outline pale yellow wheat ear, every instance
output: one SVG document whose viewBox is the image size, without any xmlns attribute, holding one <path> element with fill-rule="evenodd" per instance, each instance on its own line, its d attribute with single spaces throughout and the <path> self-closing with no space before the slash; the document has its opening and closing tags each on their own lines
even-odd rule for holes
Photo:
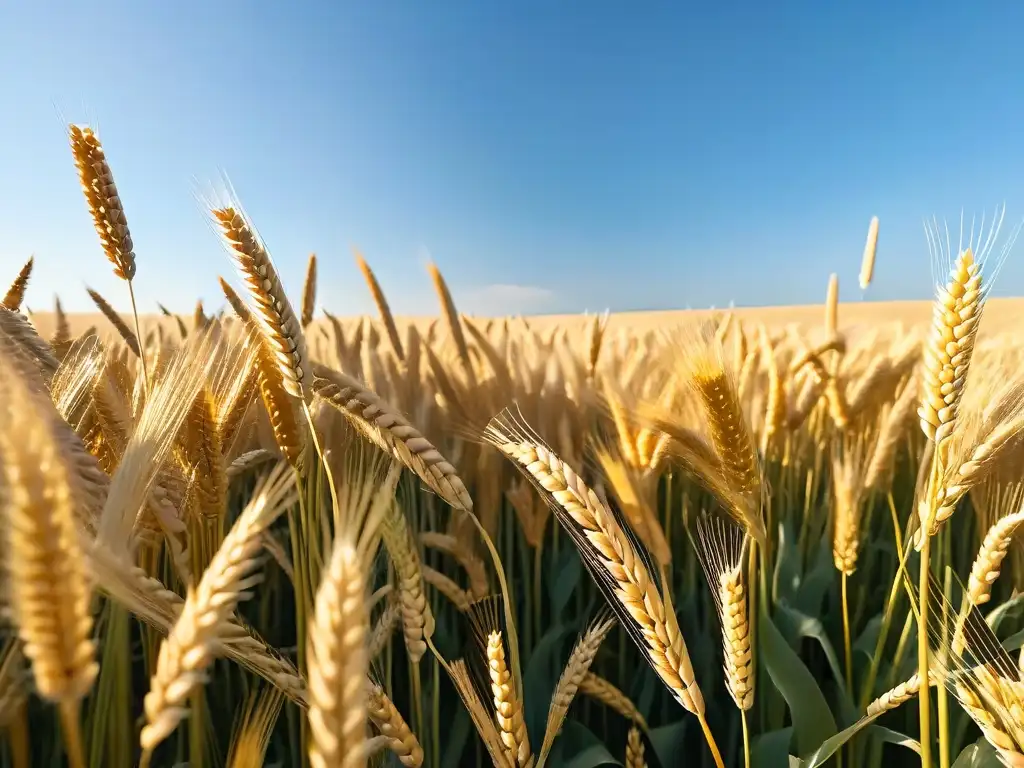
<svg viewBox="0 0 1024 768">
<path fill-rule="evenodd" d="M 261 580 L 258 570 L 262 548 L 262 534 L 285 509 L 295 501 L 294 475 L 281 463 L 255 489 L 252 497 L 227 535 L 196 586 L 191 587 L 182 610 L 168 636 L 161 645 L 153 678 L 144 700 L 145 724 L 139 737 L 145 755 L 151 756 L 156 746 L 172 733 L 187 712 L 187 703 L 191 692 L 204 682 L 206 669 L 221 652 L 227 628 L 237 604 L 252 595 L 249 590 Z"/>
<path fill-rule="evenodd" d="M 265 763 L 266 752 L 285 698 L 278 689 L 267 686 L 250 694 L 242 714 L 235 726 L 227 760 L 227 768 L 262 768 Z"/>
<path fill-rule="evenodd" d="M 696 680 L 686 644 L 678 625 L 668 590 L 657 580 L 649 557 L 640 544 L 576 473 L 546 446 L 530 429 L 523 419 L 505 411 L 488 424 L 484 437 L 505 454 L 534 485 L 578 548 L 584 562 L 621 623 L 648 660 L 661 680 L 683 707 L 697 716 L 717 763 L 721 766 L 721 757 L 706 722 L 704 700 Z"/>
<path fill-rule="evenodd" d="M 747 537 L 737 525 L 714 514 L 704 512 L 697 517 L 697 537 L 695 548 L 708 581 L 721 623 L 726 686 L 737 708 L 745 712 L 754 705 L 754 675 L 750 612 L 744 568 L 748 541 Z"/>
<path fill-rule="evenodd" d="M 834 274 L 830 275 L 827 292 L 825 306 L 825 327 L 826 339 L 831 339 L 837 334 L 838 328 L 838 316 L 839 288 L 838 275 Z"/>
<path fill-rule="evenodd" d="M 916 540 L 919 550 L 927 537 L 933 536 L 944 519 L 939 517 L 938 482 L 945 472 L 951 437 L 955 431 L 985 297 L 982 284 L 981 266 L 969 247 L 955 259 L 946 286 L 938 288 L 934 303 L 931 334 L 925 346 L 919 409 L 920 425 L 929 441 L 935 444 L 926 496 L 919 505 L 920 528 Z"/>
<path fill-rule="evenodd" d="M 856 571 L 862 534 L 862 502 L 864 491 L 863 451 L 859 441 L 851 441 L 837 447 L 832 460 L 833 500 L 833 558 L 836 569 L 845 576 L 850 576 Z"/>
<path fill-rule="evenodd" d="M 859 285 L 862 290 L 866 290 L 872 281 L 878 240 L 879 228 L 879 220 L 877 216 L 873 216 L 870 222 L 859 277 Z"/>
<path fill-rule="evenodd" d="M 309 359 L 302 329 L 286 294 L 276 269 L 266 248 L 253 227 L 237 207 L 214 208 L 211 213 L 221 232 L 224 242 L 238 269 L 254 307 L 253 316 L 261 329 L 268 352 L 280 372 L 282 386 L 291 396 L 302 399 L 303 387 L 307 383 Z"/>
<path fill-rule="evenodd" d="M 112 325 L 126 345 L 137 358 L 141 358 L 141 350 L 137 336 L 130 328 L 123 318 L 118 314 L 104 297 L 90 287 L 87 292 L 97 307 Z"/>
<path fill-rule="evenodd" d="M 455 345 L 467 383 L 471 385 L 476 384 L 476 377 L 463 331 L 460 318 L 448 288 L 446 282 L 435 264 L 431 263 L 427 266 L 442 308 L 442 312 L 450 334 Z"/>
<path fill-rule="evenodd" d="M 99 537 L 115 551 L 127 551 L 133 545 L 133 534 L 153 481 L 171 451 L 174 441 L 217 357 L 216 348 L 224 342 L 205 332 L 191 338 L 174 354 L 147 400 L 122 458 L 113 477 L 97 529 Z"/>
<path fill-rule="evenodd" d="M 302 296 L 301 315 L 301 323 L 303 330 L 312 322 L 315 310 L 318 283 L 317 276 L 317 258 L 315 253 L 311 253 L 308 260 L 306 273 Z"/>
<path fill-rule="evenodd" d="M 92 686 L 98 672 L 92 635 L 91 592 L 75 519 L 76 491 L 71 468 L 66 462 L 61 435 L 54 429 L 59 419 L 46 399 L 29 389 L 29 381 L 18 375 L 18 365 L 8 346 L 0 342 L 0 410 L 5 428 L 0 432 L 0 459 L 2 474 L 2 521 L 8 596 L 13 621 L 31 667 L 38 694 L 59 706 L 71 766 L 84 766 L 79 728 L 79 705 Z"/>
<path fill-rule="evenodd" d="M 582 681 L 594 660 L 601 645 L 617 621 L 612 617 L 600 615 L 587 626 L 574 647 L 557 683 L 549 706 L 543 743 L 538 760 L 538 768 L 544 768 L 547 758 Z"/>
<path fill-rule="evenodd" d="M 34 266 L 34 257 L 30 257 L 18 274 L 8 289 L 4 297 L 0 303 L 6 309 L 17 312 L 21 308 L 30 277 Z"/>
<path fill-rule="evenodd" d="M 712 490 L 721 489 L 725 491 L 720 502 L 754 540 L 762 544 L 766 540 L 762 511 L 763 481 L 757 448 L 741 405 L 734 375 L 728 368 L 725 355 L 720 343 L 714 338 L 710 327 L 706 325 L 695 332 L 682 337 L 674 367 L 680 380 L 687 383 L 701 406 L 708 436 L 720 463 L 721 472 L 718 478 L 707 478 Z"/>
<path fill-rule="evenodd" d="M 396 355 L 401 361 L 405 361 L 405 352 L 392 314 L 384 293 L 375 275 L 359 251 L 353 248 L 354 255 L 358 266 L 367 284 L 374 302 L 383 322 L 391 345 Z"/>
<path fill-rule="evenodd" d="M 440 453 L 401 413 L 378 397 L 374 392 L 353 378 L 324 366 L 316 365 L 312 391 L 339 411 L 354 427 L 382 449 L 393 456 L 414 472 L 424 483 L 455 509 L 470 511 L 473 507 L 473 502 L 455 469 Z"/>
</svg>

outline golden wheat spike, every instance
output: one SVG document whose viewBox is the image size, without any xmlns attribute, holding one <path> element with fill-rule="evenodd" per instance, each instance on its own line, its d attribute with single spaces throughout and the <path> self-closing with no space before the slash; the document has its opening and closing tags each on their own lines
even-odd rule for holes
<svg viewBox="0 0 1024 768">
<path fill-rule="evenodd" d="M 138 338 L 126 323 L 101 294 L 91 288 L 87 288 L 88 295 L 112 325 L 127 346 L 137 358 L 141 358 L 142 354 Z"/>
<path fill-rule="evenodd" d="M 703 720 L 704 701 L 696 681 L 685 641 L 677 623 L 674 611 L 668 609 L 665 599 L 634 544 L 611 512 L 573 470 L 545 446 L 532 439 L 523 427 L 517 427 L 510 417 L 498 416 L 488 426 L 484 437 L 505 454 L 548 496 L 557 516 L 568 532 L 573 533 L 584 560 L 595 569 L 595 581 L 611 584 L 613 606 L 622 611 L 622 620 L 662 681 L 683 707 Z"/>
<path fill-rule="evenodd" d="M 825 310 L 825 326 L 826 338 L 831 338 L 836 335 L 838 328 L 838 311 L 839 289 L 838 275 L 834 274 L 830 275 L 827 292 Z"/>
<path fill-rule="evenodd" d="M 100 141 L 91 128 L 84 126 L 70 125 L 69 136 L 75 164 L 88 208 L 105 254 L 114 267 L 114 274 L 126 281 L 132 281 L 136 272 L 136 259 L 122 204 L 108 163 Z"/>
<path fill-rule="evenodd" d="M 301 313 L 301 324 L 304 329 L 312 322 L 315 309 L 318 282 L 317 281 L 317 258 L 315 253 L 311 253 L 308 260 L 302 298 Z"/>
<path fill-rule="evenodd" d="M 455 469 L 440 453 L 404 416 L 359 382 L 343 373 L 316 365 L 312 391 L 338 410 L 359 430 L 386 452 L 392 455 L 414 472 L 434 491 L 455 509 L 472 510 L 473 502 Z"/>
<path fill-rule="evenodd" d="M 392 314 L 384 293 L 375 275 L 359 251 L 353 248 L 353 250 L 357 264 L 366 281 L 372 297 L 383 322 L 392 347 L 400 361 L 405 361 L 405 352 Z"/>
<path fill-rule="evenodd" d="M 879 220 L 877 216 L 873 216 L 870 222 L 868 233 L 862 261 L 861 269 L 859 275 L 859 285 L 862 290 L 866 290 L 872 281 L 876 254 L 879 230 Z"/>
<path fill-rule="evenodd" d="M 211 210 L 212 214 L 220 228 L 225 242 L 246 285 L 250 298 L 255 304 L 255 317 L 262 331 L 269 355 L 280 368 L 283 388 L 292 396 L 301 399 L 306 381 L 309 362 L 304 335 L 267 250 L 253 228 L 240 211 L 232 207 Z"/>
<path fill-rule="evenodd" d="M 15 312 L 19 310 L 24 300 L 24 297 L 33 268 L 34 264 L 34 257 L 30 257 L 8 289 L 1 303 L 5 308 Z"/>
<path fill-rule="evenodd" d="M 0 341 L 0 412 L 4 428 L 0 432 L 0 460 L 4 497 L 0 503 L 7 577 L 5 595 L 9 600 L 15 627 L 30 662 L 37 692 L 45 699 L 58 704 L 70 763 L 75 768 L 84 765 L 79 727 L 79 705 L 92 686 L 98 672 L 92 635 L 91 592 L 76 522 L 76 487 L 61 435 L 55 429 L 60 420 L 46 398 L 30 390 L 30 379 L 18 375 L 19 364 L 8 343 Z"/>
<path fill-rule="evenodd" d="M 355 768 L 365 765 L 364 747 L 367 710 L 365 683 L 368 664 L 367 642 L 369 629 L 365 600 L 364 565 L 352 543 L 339 535 L 335 540 L 331 556 L 316 595 L 315 608 L 308 636 L 309 677 L 311 702 L 308 714 L 311 735 L 309 758 L 313 768 Z"/>
</svg>

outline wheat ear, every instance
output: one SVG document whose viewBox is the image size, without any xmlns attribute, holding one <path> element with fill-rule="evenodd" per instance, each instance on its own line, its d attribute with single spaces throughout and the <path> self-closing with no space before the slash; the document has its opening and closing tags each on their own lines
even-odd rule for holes
<svg viewBox="0 0 1024 768">
<path fill-rule="evenodd" d="M 427 643 L 434 632 L 434 617 L 425 593 L 419 551 L 402 511 L 396 503 L 390 505 L 382 527 L 384 542 L 395 568 L 398 579 L 399 600 L 402 607 L 402 620 L 404 637 L 410 660 L 414 663 L 418 663 L 427 650 Z"/>
<path fill-rule="evenodd" d="M 138 359 L 142 357 L 138 338 L 128 325 L 101 294 L 90 288 L 87 292 L 97 307 L 113 326 L 127 346 Z"/>
<path fill-rule="evenodd" d="M 910 678 L 884 693 L 868 705 L 866 712 L 867 716 L 875 716 L 896 708 L 918 695 L 921 685 L 921 680 L 918 674 L 914 673 Z"/>
<path fill-rule="evenodd" d="M 303 288 L 301 308 L 301 325 L 304 330 L 312 323 L 315 311 L 318 283 L 318 265 L 316 253 L 311 253 L 308 258 L 305 279 Z"/>
<path fill-rule="evenodd" d="M 594 660 L 601 645 L 615 624 L 615 619 L 599 617 L 588 626 L 577 642 L 559 678 L 549 706 L 544 737 L 538 763 L 541 768 L 544 764 L 582 681 Z"/>
<path fill-rule="evenodd" d="M 145 753 L 151 754 L 154 748 L 170 734 L 185 715 L 188 696 L 203 680 L 204 673 L 224 641 L 225 630 L 238 603 L 249 596 L 248 590 L 261 579 L 256 572 L 262 547 L 261 534 L 294 499 L 293 484 L 295 476 L 279 465 L 258 488 L 217 551 L 196 587 L 191 588 L 180 615 L 160 649 L 155 672 L 144 700 L 146 723 L 140 735 L 140 742 Z"/>
<path fill-rule="evenodd" d="M 251 225 L 235 207 L 212 209 L 212 214 L 220 228 L 225 244 L 234 260 L 255 308 L 254 315 L 262 332 L 269 354 L 281 372 L 282 386 L 292 396 L 301 399 L 307 378 L 308 355 L 304 335 L 266 248 Z"/>
<path fill-rule="evenodd" d="M 633 725 L 628 732 L 624 763 L 624 768 L 647 768 L 647 764 L 645 758 L 645 750 L 640 729 Z"/>
<path fill-rule="evenodd" d="M 1020 525 L 1024 523 L 1024 509 L 1005 516 L 996 522 L 988 531 L 972 566 L 968 583 L 968 597 L 973 605 L 982 605 L 990 600 L 992 584 L 999 578 L 1001 565 L 1007 554 L 1014 535 Z"/>
<path fill-rule="evenodd" d="M 467 382 L 471 385 L 475 385 L 476 378 L 460 319 L 446 282 L 435 264 L 429 263 L 428 269 L 436 292 L 441 304 L 444 317 L 450 334 L 458 352 L 459 357 Z"/>
<path fill-rule="evenodd" d="M 496 630 L 489 633 L 487 638 L 486 653 L 495 714 L 501 740 L 508 754 L 512 756 L 516 765 L 522 768 L 532 768 L 534 761 L 530 746 L 524 718 L 521 693 L 515 689 L 511 674 L 507 666 L 504 646 L 501 632 Z"/>
<path fill-rule="evenodd" d="M 8 289 L 3 299 L 0 303 L 4 308 L 16 312 L 20 310 L 32 271 L 34 264 L 34 257 L 30 257 L 18 274 Z"/>
<path fill-rule="evenodd" d="M 696 550 L 712 591 L 718 614 L 721 621 L 726 685 L 737 708 L 745 713 L 754 705 L 754 680 L 751 641 L 750 618 L 744 579 L 744 567 L 748 539 L 742 530 L 731 522 L 704 512 L 697 518 L 698 544 Z"/>
<path fill-rule="evenodd" d="M 338 410 L 360 431 L 414 472 L 434 491 L 455 509 L 468 511 L 473 509 L 472 500 L 453 466 L 440 453 L 403 415 L 357 381 L 342 373 L 317 364 L 312 390 Z"/>
<path fill-rule="evenodd" d="M 400 361 L 405 361 L 405 354 L 395 321 L 385 296 L 373 272 L 359 251 L 353 250 L 357 265 L 363 275 L 375 304 L 380 315 L 393 350 Z"/>
<path fill-rule="evenodd" d="M 314 768 L 344 767 L 351 768 L 365 765 L 364 747 L 367 707 L 365 685 L 368 664 L 367 639 L 369 630 L 366 610 L 363 564 L 354 546 L 340 535 L 335 541 L 330 559 L 316 594 L 314 615 L 311 621 L 308 639 L 310 708 L 308 713 L 311 736 L 309 758 Z"/>
<path fill-rule="evenodd" d="M 49 384 L 60 365 L 51 348 L 38 334 L 30 323 L 22 315 L 0 307 L 0 338 L 5 338 L 14 344 L 19 354 L 23 355 L 32 362 L 45 384 Z"/>
<path fill-rule="evenodd" d="M 606 588 L 612 605 L 623 624 L 645 654 L 660 678 L 683 707 L 703 720 L 704 701 L 696 682 L 686 645 L 673 613 L 653 579 L 635 542 L 627 535 L 614 515 L 572 469 L 530 434 L 525 424 L 517 424 L 508 413 L 491 420 L 484 437 L 509 457 L 542 492 L 542 496 L 551 504 L 560 523 L 573 538 L 599 586 Z"/>
<path fill-rule="evenodd" d="M 17 363 L 11 361 L 8 349 L 0 343 L 0 409 L 5 427 L 0 433 L 0 453 L 2 460 L 2 498 L 6 569 L 9 582 L 6 590 L 25 657 L 30 661 L 38 695 L 59 705 L 69 759 L 73 768 L 84 766 L 78 716 L 79 705 L 99 673 L 92 636 L 91 593 L 75 520 L 75 488 L 56 427 L 59 418 L 45 409 L 53 407 L 28 389 L 28 381 L 16 375 Z"/>
<path fill-rule="evenodd" d="M 370 682 L 367 709 L 369 718 L 387 741 L 387 746 L 398 759 L 401 764 L 410 768 L 418 768 L 423 765 L 424 753 L 419 742 L 394 704 L 378 684 Z"/>
<path fill-rule="evenodd" d="M 130 282 L 135 277 L 136 266 L 132 240 L 112 173 L 99 140 L 90 127 L 71 125 L 69 129 L 70 142 L 82 189 L 99 238 L 105 254 L 114 267 L 115 274 L 123 280 Z"/>
<path fill-rule="evenodd" d="M 730 493 L 722 501 L 751 537 L 760 543 L 765 541 L 764 523 L 761 514 L 761 472 L 757 450 L 745 418 L 734 381 L 725 367 L 723 354 L 719 343 L 704 339 L 702 346 L 687 351 L 687 358 L 684 362 L 686 378 L 701 404 L 712 445 L 721 463 L 723 484 Z"/>
<path fill-rule="evenodd" d="M 62 358 L 67 352 L 71 345 L 72 339 L 70 328 L 66 314 L 63 309 L 59 297 L 55 296 L 54 303 L 55 331 L 50 343 L 57 355 Z"/>
<path fill-rule="evenodd" d="M 859 278 L 859 285 L 862 290 L 866 290 L 870 284 L 872 280 L 878 241 L 879 227 L 879 220 L 877 216 L 873 216 L 869 225 L 869 229 L 865 246 Z"/>
</svg>

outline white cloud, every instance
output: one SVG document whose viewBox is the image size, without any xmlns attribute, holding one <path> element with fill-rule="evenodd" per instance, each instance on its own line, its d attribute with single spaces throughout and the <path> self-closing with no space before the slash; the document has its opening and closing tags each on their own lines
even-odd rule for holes
<svg viewBox="0 0 1024 768">
<path fill-rule="evenodd" d="M 455 298 L 460 311 L 470 315 L 493 316 L 539 313 L 549 310 L 556 294 L 548 289 L 537 286 L 510 284 L 493 284 L 464 290 Z"/>
</svg>

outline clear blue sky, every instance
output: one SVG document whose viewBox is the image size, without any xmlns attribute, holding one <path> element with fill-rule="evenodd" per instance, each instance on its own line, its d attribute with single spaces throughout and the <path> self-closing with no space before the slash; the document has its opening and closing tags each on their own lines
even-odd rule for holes
<svg viewBox="0 0 1024 768">
<path fill-rule="evenodd" d="M 124 293 L 106 266 L 80 196 L 61 119 L 97 124 L 117 179 L 138 253 L 137 293 L 144 310 L 160 299 L 178 311 L 189 311 L 197 295 L 220 307 L 216 276 L 232 269 L 196 198 L 225 172 L 266 241 L 296 300 L 308 252 L 321 256 L 321 304 L 342 315 L 372 310 L 349 247 L 360 246 L 399 313 L 427 313 L 436 310 L 424 264 L 436 260 L 464 311 L 477 313 L 612 310 L 820 301 L 830 272 L 840 272 L 843 298 L 859 298 L 856 277 L 869 218 L 882 219 L 878 267 L 869 298 L 926 298 L 932 285 L 921 217 L 951 218 L 1006 202 L 1008 226 L 1024 216 L 1024 7 L 1018 2 L 799 2 L 697 3 L 410 1 L 291 3 L 106 2 L 101 4 L 38 1 L 0 5 L 0 283 L 34 252 L 38 266 L 27 304 L 44 310 L 57 292 L 69 309 L 88 309 L 87 283 L 125 308 Z M 1017 255 L 1002 270 L 997 294 L 1024 294 L 1024 257 Z"/>
</svg>

